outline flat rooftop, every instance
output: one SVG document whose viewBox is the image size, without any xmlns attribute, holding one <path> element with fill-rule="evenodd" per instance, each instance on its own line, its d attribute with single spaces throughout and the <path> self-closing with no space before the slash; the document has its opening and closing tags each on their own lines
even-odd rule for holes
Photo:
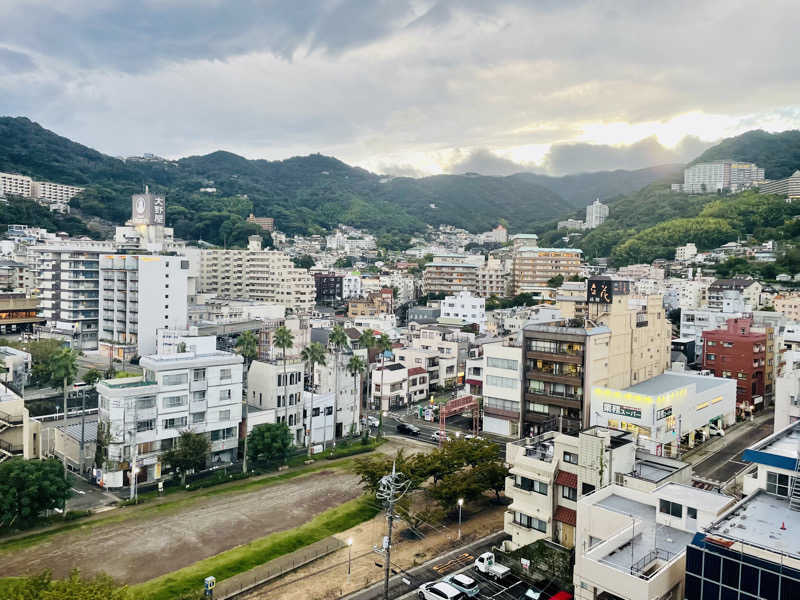
<svg viewBox="0 0 800 600">
<path fill-rule="evenodd" d="M 672 373 L 664 373 L 628 388 L 626 391 L 647 395 L 658 395 L 695 383 L 697 393 L 701 393 L 724 384 L 722 380 L 714 377 L 694 375 L 680 375 Z"/>
<path fill-rule="evenodd" d="M 794 423 L 786 428 L 775 433 L 747 449 L 747 454 L 751 450 L 785 457 L 794 460 L 798 458 L 800 447 L 800 423 Z M 744 456 L 745 461 L 753 457 Z"/>
<path fill-rule="evenodd" d="M 656 491 L 659 497 L 685 505 L 702 508 L 702 509 L 718 513 L 733 501 L 733 497 L 727 495 L 698 488 L 688 485 L 676 483 L 668 483 L 659 487 Z"/>
<path fill-rule="evenodd" d="M 659 551 L 661 560 L 669 560 L 685 551 L 687 544 L 691 542 L 694 534 L 656 523 L 656 508 L 615 494 L 611 495 L 597 502 L 596 506 L 615 512 L 633 517 L 637 520 L 634 531 L 633 549 L 630 542 L 614 549 L 602 558 L 600 562 L 630 574 L 632 567 L 641 561 L 649 554 L 655 550 Z"/>
<path fill-rule="evenodd" d="M 786 554 L 800 559 L 800 512 L 789 509 L 788 499 L 770 495 L 762 490 L 748 497 L 733 510 L 729 512 L 721 519 L 705 530 L 710 534 L 715 534 Z M 782 524 L 786 529 L 781 529 Z"/>
<path fill-rule="evenodd" d="M 138 387 L 151 386 L 155 386 L 158 384 L 156 382 L 146 381 L 143 380 L 130 382 L 132 381 L 121 380 L 117 383 L 113 380 L 104 380 L 103 383 L 108 387 L 116 389 L 121 389 Z"/>
</svg>

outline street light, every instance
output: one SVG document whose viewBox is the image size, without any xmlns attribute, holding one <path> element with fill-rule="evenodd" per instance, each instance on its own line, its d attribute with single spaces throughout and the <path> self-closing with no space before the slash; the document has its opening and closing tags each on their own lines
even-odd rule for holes
<svg viewBox="0 0 800 600">
<path fill-rule="evenodd" d="M 348 550 L 348 578 L 350 577 L 351 571 L 351 556 L 353 540 L 354 539 L 350 538 L 347 540 Z"/>
<path fill-rule="evenodd" d="M 458 538 L 460 541 L 461 537 L 461 531 L 462 511 L 462 507 L 464 502 L 463 498 L 459 498 L 457 503 L 458 505 L 459 516 L 458 533 Z"/>
</svg>

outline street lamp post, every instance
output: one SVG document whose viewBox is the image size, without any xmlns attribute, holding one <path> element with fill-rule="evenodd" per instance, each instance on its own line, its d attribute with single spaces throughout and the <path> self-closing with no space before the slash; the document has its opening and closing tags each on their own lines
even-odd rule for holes
<svg viewBox="0 0 800 600">
<path fill-rule="evenodd" d="M 351 570 L 351 557 L 353 540 L 354 539 L 350 538 L 347 540 L 348 550 L 348 568 L 347 572 L 348 576 L 348 580 L 350 578 Z"/>
<path fill-rule="evenodd" d="M 462 507 L 464 502 L 463 498 L 459 498 L 457 503 L 458 505 L 459 516 L 458 533 L 458 538 L 460 541 L 461 537 L 461 531 L 462 511 Z"/>
</svg>

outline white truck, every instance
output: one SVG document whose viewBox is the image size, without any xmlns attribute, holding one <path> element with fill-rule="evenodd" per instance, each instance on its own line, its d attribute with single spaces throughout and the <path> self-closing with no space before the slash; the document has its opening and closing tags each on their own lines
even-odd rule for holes
<svg viewBox="0 0 800 600">
<path fill-rule="evenodd" d="M 502 580 L 504 578 L 510 573 L 510 569 L 507 567 L 496 563 L 494 554 L 491 552 L 485 552 L 476 558 L 474 565 L 476 570 L 481 573 L 498 581 Z"/>
</svg>

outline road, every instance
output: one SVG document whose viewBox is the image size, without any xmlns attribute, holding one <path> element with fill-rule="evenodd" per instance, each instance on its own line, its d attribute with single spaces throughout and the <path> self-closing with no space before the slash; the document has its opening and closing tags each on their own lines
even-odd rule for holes
<svg viewBox="0 0 800 600">
<path fill-rule="evenodd" d="M 93 485 L 76 476 L 72 475 L 70 478 L 72 496 L 68 499 L 67 504 L 68 509 L 73 511 L 94 509 L 95 511 L 100 507 L 112 505 L 119 501 L 118 497 Z"/>
<path fill-rule="evenodd" d="M 752 423 L 748 422 L 742 423 L 734 429 L 729 429 L 721 440 L 715 440 L 709 444 L 708 452 L 714 452 L 702 458 L 693 465 L 694 474 L 704 479 L 725 482 L 732 478 L 740 471 L 750 465 L 742 461 L 742 455 L 744 450 L 773 432 L 773 422 L 770 412 L 758 416 Z"/>
</svg>

